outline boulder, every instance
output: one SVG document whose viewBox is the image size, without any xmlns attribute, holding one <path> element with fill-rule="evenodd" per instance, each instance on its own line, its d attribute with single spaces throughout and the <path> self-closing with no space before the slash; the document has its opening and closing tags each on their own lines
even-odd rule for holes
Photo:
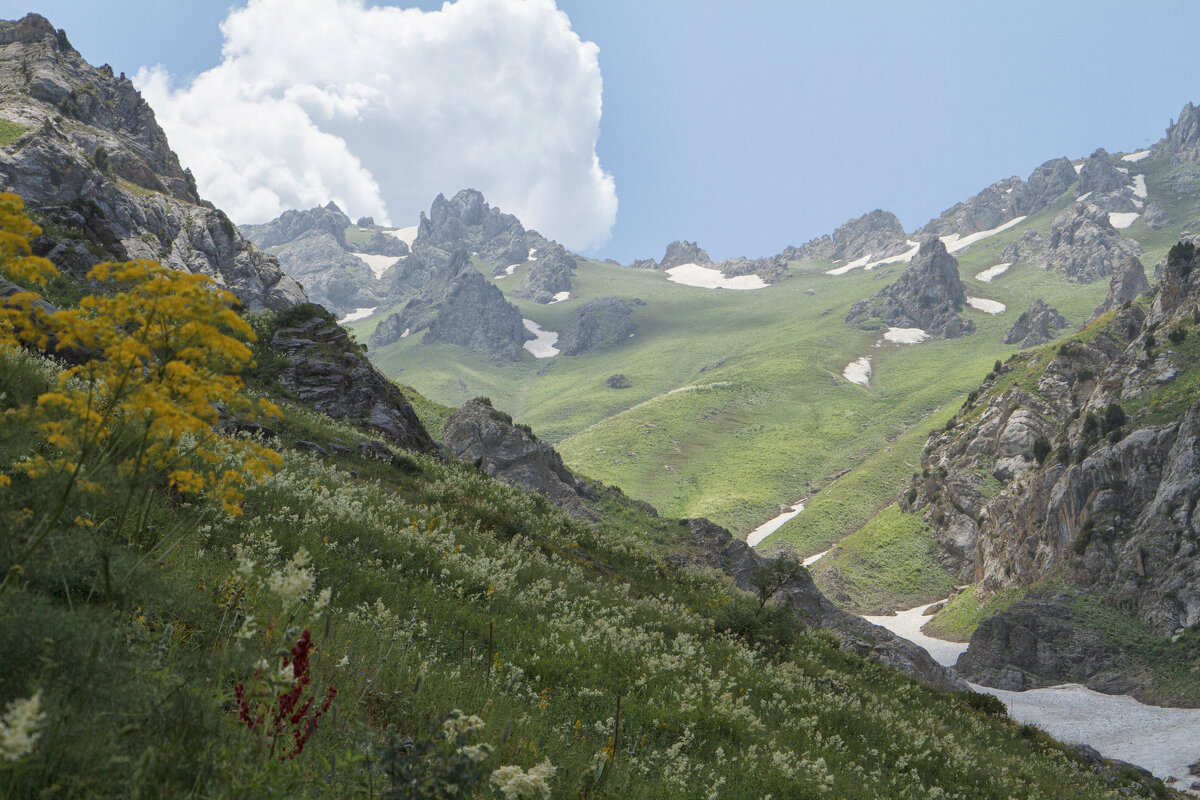
<svg viewBox="0 0 1200 800">
<path fill-rule="evenodd" d="M 626 300 L 616 297 L 600 297 L 588 301 L 580 307 L 570 325 L 560 336 L 557 345 L 564 355 L 573 356 L 594 349 L 613 348 L 625 342 L 637 327 L 632 318 L 632 307 Z"/>
<path fill-rule="evenodd" d="M 539 440 L 527 427 L 514 425 L 510 416 L 495 409 L 487 398 L 476 398 L 466 403 L 446 420 L 443 433 L 444 446 L 456 459 L 472 464 L 492 477 L 538 492 L 577 518 L 594 520 L 594 515 L 583 506 L 582 499 L 597 499 L 594 490 L 565 467 L 559 454 L 549 445 Z"/>
</svg>

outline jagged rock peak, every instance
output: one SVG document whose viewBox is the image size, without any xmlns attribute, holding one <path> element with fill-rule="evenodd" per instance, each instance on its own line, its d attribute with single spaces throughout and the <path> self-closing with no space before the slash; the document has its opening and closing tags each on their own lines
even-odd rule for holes
<svg viewBox="0 0 1200 800">
<path fill-rule="evenodd" d="M 885 326 L 918 327 L 931 335 L 953 338 L 974 332 L 974 322 L 958 316 L 965 302 L 965 292 L 959 273 L 957 260 L 948 253 L 943 242 L 934 236 L 922 240 L 918 252 L 910 264 L 893 284 L 854 305 L 846 316 L 847 322 L 863 329 L 875 330 Z"/>
<path fill-rule="evenodd" d="M 558 346 L 563 354 L 568 356 L 577 355 L 588 350 L 615 347 L 625 342 L 637 330 L 632 318 L 632 308 L 630 302 L 618 297 L 599 297 L 588 301 L 579 309 L 569 328 L 563 333 L 558 342 Z"/>
<path fill-rule="evenodd" d="M 345 230 L 350 224 L 350 218 L 331 200 L 324 206 L 318 206 L 305 210 L 286 210 L 278 218 L 262 224 L 249 224 L 240 226 L 241 232 L 257 246 L 264 249 L 289 243 L 313 231 L 320 231 L 328 234 L 338 241 L 341 247 L 346 248 Z"/>
<path fill-rule="evenodd" d="M 1045 343 L 1053 339 L 1056 332 L 1068 327 L 1069 323 L 1054 307 L 1047 304 L 1040 298 L 1034 300 L 1026 311 L 1022 313 L 1018 319 L 1006 334 L 1003 340 L 1005 344 L 1015 344 L 1022 348 L 1034 347 Z"/>
<path fill-rule="evenodd" d="M 1139 296 L 1150 288 L 1142 262 L 1134 256 L 1128 256 L 1123 259 L 1112 277 L 1108 294 L 1103 303 L 1095 309 L 1093 319 Z"/>
<path fill-rule="evenodd" d="M 1153 148 L 1160 153 L 1164 149 L 1171 153 L 1174 163 L 1187 163 L 1200 161 L 1200 108 L 1189 102 L 1182 109 L 1177 120 L 1173 121 L 1167 130 L 1165 138 Z"/>
<path fill-rule="evenodd" d="M 685 264 L 692 263 L 702 265 L 712 263 L 708 253 L 695 242 L 676 240 L 668 245 L 665 253 L 658 265 L 661 269 L 668 269 Z"/>
<path fill-rule="evenodd" d="M 1107 278 L 1115 272 L 1118 264 L 1123 258 L 1138 256 L 1143 248 L 1135 241 L 1124 237 L 1112 226 L 1107 212 L 1089 203 L 1073 203 L 1058 214 L 1052 222 L 1048 236 L 1044 237 L 1032 231 L 1027 231 L 1020 240 L 1009 245 L 1001 255 L 1003 261 L 1037 263 L 1065 274 L 1069 280 L 1080 283 L 1088 283 Z"/>
</svg>

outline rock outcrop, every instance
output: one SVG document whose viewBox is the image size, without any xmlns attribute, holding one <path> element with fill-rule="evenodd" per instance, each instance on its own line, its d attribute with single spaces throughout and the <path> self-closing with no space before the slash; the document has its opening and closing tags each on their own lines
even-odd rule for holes
<svg viewBox="0 0 1200 800">
<path fill-rule="evenodd" d="M 424 248 L 435 248 L 449 254 L 461 249 L 473 254 L 492 270 L 500 270 L 509 265 L 525 263 L 531 251 L 540 249 L 546 240 L 534 231 L 527 231 L 516 217 L 489 205 L 480 191 L 465 188 L 448 200 L 440 193 L 434 200 L 428 215 L 422 212 L 413 250 L 419 252 Z"/>
<path fill-rule="evenodd" d="M 822 259 L 841 260 L 853 260 L 869 255 L 878 259 L 906 251 L 903 226 L 893 213 L 877 209 L 862 216 L 850 220 L 837 228 L 832 234 L 813 239 L 801 247 L 790 247 L 784 250 L 783 257 L 789 260 Z"/>
<path fill-rule="evenodd" d="M 550 241 L 538 248 L 535 260 L 524 277 L 520 288 L 515 294 L 542 304 L 550 303 L 558 293 L 570 291 L 577 263 L 574 257 L 560 245 Z"/>
<path fill-rule="evenodd" d="M 0 22 L 0 116 L 27 131 L 0 149 L 0 186 L 21 195 L 34 217 L 48 223 L 48 237 L 61 240 L 76 236 L 89 243 L 90 259 L 71 245 L 47 247 L 47 252 L 72 255 L 63 268 L 83 269 L 103 257 L 118 260 L 147 257 L 174 269 L 210 275 L 252 309 L 283 309 L 305 300 L 304 291 L 285 274 L 275 259 L 251 246 L 224 214 L 199 198 L 190 172 L 182 168 L 149 106 L 126 76 L 115 77 L 110 67 L 93 68 L 45 18 L 31 13 L 18 21 Z"/>
<path fill-rule="evenodd" d="M 630 302 L 618 297 L 600 297 L 590 300 L 580 307 L 570 325 L 561 335 L 557 344 L 563 355 L 573 356 L 590 350 L 616 347 L 625 342 L 637 327 L 632 318 L 632 308 Z"/>
<path fill-rule="evenodd" d="M 786 276 L 788 272 L 787 259 L 780 255 L 776 255 L 764 258 L 750 259 L 743 257 L 736 257 L 723 260 L 714 266 L 727 277 L 733 277 L 747 275 L 757 275 L 767 283 L 774 283 Z"/>
<path fill-rule="evenodd" d="M 474 268 L 466 251 L 460 250 L 446 262 L 425 260 L 431 255 L 431 249 L 415 246 L 413 255 L 403 260 L 389 275 L 392 282 L 391 297 L 402 296 L 408 298 L 395 314 L 394 322 L 389 316 L 387 328 L 371 340 L 373 346 L 381 347 L 391 343 L 405 330 L 414 335 L 424 331 L 423 342 L 438 341 L 467 347 L 502 360 L 518 360 L 522 354 L 522 343 L 530 337 L 523 327 L 520 312 L 504 299 L 502 292 Z"/>
<path fill-rule="evenodd" d="M 443 444 L 453 456 L 475 466 L 494 478 L 538 492 L 577 518 L 591 519 L 595 518 L 582 503 L 582 499 L 596 499 L 597 495 L 591 486 L 577 477 L 564 465 L 560 456 L 551 446 L 540 440 L 526 427 L 514 425 L 510 416 L 493 408 L 488 398 L 476 398 L 467 402 L 447 419 L 443 433 Z"/>
<path fill-rule="evenodd" d="M 867 330 L 873 330 L 888 326 L 921 328 L 930 335 L 954 338 L 974 332 L 974 323 L 961 317 L 959 313 L 965 303 L 965 295 L 956 259 L 948 253 L 940 240 L 932 237 L 924 240 L 910 264 L 893 284 L 852 306 L 846 317 L 848 323 Z"/>
<path fill-rule="evenodd" d="M 663 270 L 686 264 L 693 263 L 700 265 L 707 265 L 711 263 L 711 259 L 706 251 L 698 246 L 696 242 L 681 241 L 677 240 L 669 244 L 663 257 L 657 267 Z"/>
<path fill-rule="evenodd" d="M 1088 341 L 1067 340 L 1047 363 L 1035 354 L 1014 357 L 1002 370 L 1023 369 L 1029 375 L 997 385 L 995 374 L 970 400 L 958 422 L 931 437 L 922 456 L 923 472 L 902 501 L 907 509 L 923 512 L 941 546 L 942 557 L 963 577 L 976 580 L 978 593 L 1033 586 L 1049 577 L 1137 618 L 1154 634 L 1167 637 L 1200 623 L 1200 547 L 1200 401 L 1175 387 L 1182 376 L 1196 373 L 1188 343 L 1200 334 L 1200 259 L 1192 242 L 1180 242 L 1162 264 L 1148 312 L 1139 304 L 1119 305 L 1101 330 L 1089 332 Z M 1015 625 L 1019 635 L 981 626 L 981 646 L 967 661 L 968 677 L 989 680 L 1023 661 L 996 643 L 1045 653 L 1031 681 L 1098 680 L 1107 684 L 1103 659 L 1088 668 L 1088 659 L 1053 655 L 1063 625 L 1084 625 L 1067 613 L 1053 617 L 1054 626 Z M 1085 633 L 1063 644 L 1070 651 Z M 1000 484 L 988 486 L 989 475 Z"/>
<path fill-rule="evenodd" d="M 300 306 L 286 316 L 275 332 L 270 343 L 271 349 L 287 359 L 279 379 L 281 385 L 299 401 L 333 418 L 343 420 L 376 432 L 397 445 L 412 450 L 425 452 L 434 451 L 436 447 L 416 416 L 401 390 L 375 367 L 324 310 L 317 306 Z"/>
<path fill-rule="evenodd" d="M 924 649 L 880 627 L 839 609 L 820 592 L 805 569 L 801 568 L 800 572 L 781 586 L 772 599 L 790 610 L 805 624 L 826 628 L 840 640 L 843 649 L 883 663 L 940 690 L 959 691 L 969 688 L 954 670 L 944 668 L 932 659 Z M 771 562 L 727 530 L 704 518 L 685 520 L 690 533 L 688 551 L 668 554 L 668 559 L 679 564 L 699 568 L 717 569 L 731 576 L 740 589 L 754 591 L 753 578 Z"/>
<path fill-rule="evenodd" d="M 1034 214 L 1054 204 L 1076 180 L 1076 173 L 1070 161 L 1064 157 L 1045 162 L 1035 169 L 1026 181 L 1013 177 L 998 181 L 967 200 L 953 206 L 918 230 L 917 235 L 942 235 L 955 234 L 966 235 L 995 228 L 1017 217 Z"/>
<path fill-rule="evenodd" d="M 1132 301 L 1151 288 L 1145 274 L 1145 268 L 1139 259 L 1131 256 L 1124 259 L 1112 277 L 1108 294 L 1103 302 L 1094 310 L 1093 319 L 1127 302 Z"/>
<path fill-rule="evenodd" d="M 1177 120 L 1173 121 L 1167 129 L 1165 137 L 1153 147 L 1151 155 L 1155 157 L 1165 155 L 1169 156 L 1173 164 L 1183 164 L 1200 162 L 1200 108 L 1189 102 L 1181 111 Z"/>
<path fill-rule="evenodd" d="M 1014 344 L 1022 348 L 1039 346 L 1053 339 L 1056 332 L 1068 327 L 1068 321 L 1054 308 L 1039 298 L 1034 300 L 1029 307 L 1018 319 L 1003 338 L 1004 344 Z"/>
<path fill-rule="evenodd" d="M 1107 212 L 1090 203 L 1075 203 L 1060 212 L 1052 222 L 1048 237 L 1029 231 L 1005 249 L 1001 257 L 1003 261 L 1034 263 L 1064 273 L 1072 282 L 1089 283 L 1106 278 L 1113 274 L 1123 259 L 1139 255 L 1143 250 L 1137 242 L 1123 237 L 1110 223 Z"/>
<path fill-rule="evenodd" d="M 1079 173 L 1079 194 L 1093 193 L 1099 195 L 1117 192 L 1129 185 L 1130 181 L 1129 175 L 1118 170 L 1106 150 L 1099 148 L 1088 157 L 1082 164 Z"/>
<path fill-rule="evenodd" d="M 1077 176 L 1070 160 L 1063 156 L 1046 162 L 1035 169 L 1024 183 L 1016 187 L 1012 194 L 1012 211 L 1015 216 L 1031 215 L 1051 206 L 1075 183 Z"/>
</svg>

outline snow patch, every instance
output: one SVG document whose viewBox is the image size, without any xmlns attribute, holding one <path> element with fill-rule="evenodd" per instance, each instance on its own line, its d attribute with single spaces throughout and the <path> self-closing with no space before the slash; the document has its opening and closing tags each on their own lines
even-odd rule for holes
<svg viewBox="0 0 1200 800">
<path fill-rule="evenodd" d="M 570 291 L 562 291 L 555 294 L 552 300 L 547 304 L 553 304 L 562 302 L 570 298 Z"/>
<path fill-rule="evenodd" d="M 354 310 L 342 318 L 338 320 L 338 324 L 345 324 L 367 318 L 379 307 L 361 307 Z"/>
<path fill-rule="evenodd" d="M 536 339 L 524 342 L 523 347 L 538 358 L 550 358 L 559 354 L 560 350 L 555 347 L 559 333 L 542 329 L 539 324 L 529 319 L 522 319 L 523 324 L 527 331 L 534 334 Z"/>
<path fill-rule="evenodd" d="M 757 527 L 748 534 L 746 541 L 751 547 L 758 545 L 765 538 L 777 530 L 788 521 L 799 514 L 805 508 L 802 501 L 785 508 L 779 515 Z"/>
<path fill-rule="evenodd" d="M 1200 709 L 1170 708 L 1146 705 L 1127 695 L 1109 695 L 1093 691 L 1078 684 L 1068 684 L 1019 692 L 1001 690 L 971 684 L 975 691 L 993 695 L 1003 701 L 1014 721 L 1036 725 L 1063 742 L 1089 744 L 1106 757 L 1127 761 L 1144 767 L 1160 778 L 1173 776 L 1179 779 L 1174 788 L 1182 788 L 1193 780 L 1188 774 L 1188 765 L 1196 759 L 1196 742 L 1200 735 Z"/>
<path fill-rule="evenodd" d="M 830 548 L 826 550 L 803 559 L 801 563 L 807 568 L 812 566 L 830 552 L 834 548 Z"/>
<path fill-rule="evenodd" d="M 1009 229 L 1025 220 L 1026 216 L 1022 215 L 991 229 L 970 234 L 964 237 L 956 233 L 940 237 L 948 252 L 953 253 L 964 249 L 977 242 Z"/>
<path fill-rule="evenodd" d="M 870 262 L 864 266 L 864 270 L 871 270 L 878 266 L 886 264 L 902 262 L 909 263 L 919 250 L 920 243 L 909 240 L 905 242 L 910 246 L 910 250 L 898 255 Z"/>
<path fill-rule="evenodd" d="M 1081 161 L 1080 163 L 1076 164 L 1073 165 L 1074 169 L 1078 176 L 1079 173 L 1080 174 L 1083 164 Z"/>
<path fill-rule="evenodd" d="M 1139 174 L 1133 177 L 1134 184 L 1133 193 L 1134 197 L 1143 200 L 1147 199 L 1148 193 L 1144 174 Z"/>
<path fill-rule="evenodd" d="M 918 328 L 911 328 L 889 327 L 888 331 L 884 335 L 884 340 L 889 342 L 901 344 L 917 344 L 922 342 L 931 337 L 922 329 Z"/>
<path fill-rule="evenodd" d="M 1150 154 L 1150 150 L 1147 149 L 1122 156 L 1121 160 L 1126 162 L 1135 163 L 1145 158 Z"/>
<path fill-rule="evenodd" d="M 999 276 L 1008 270 L 1012 266 L 1012 262 L 1003 262 L 988 268 L 974 276 L 982 282 L 989 283 L 995 278 Z"/>
<path fill-rule="evenodd" d="M 381 278 L 386 271 L 398 261 L 401 257 L 355 253 L 353 255 L 369 267 L 376 278 Z"/>
<path fill-rule="evenodd" d="M 1108 216 L 1110 224 L 1117 229 L 1125 229 L 1131 226 L 1136 219 L 1141 215 L 1137 212 L 1109 212 Z"/>
<path fill-rule="evenodd" d="M 869 381 L 872 370 L 871 365 L 871 359 L 868 355 L 857 359 L 848 364 L 844 369 L 842 374 L 844 378 L 852 383 L 865 387 L 869 385 Z"/>
<path fill-rule="evenodd" d="M 536 261 L 536 256 L 537 248 L 534 248 L 529 251 L 529 253 L 527 257 L 527 261 Z"/>
<path fill-rule="evenodd" d="M 419 226 L 412 226 L 410 227 L 384 230 L 383 232 L 393 236 L 402 241 L 407 245 L 411 247 L 413 242 L 417 236 L 418 232 Z"/>
<path fill-rule="evenodd" d="M 835 268 L 825 271 L 829 275 L 842 275 L 854 269 L 867 264 L 870 260 L 871 254 L 868 254 L 847 264 L 840 267 Z"/>
<path fill-rule="evenodd" d="M 1006 305 L 998 301 L 982 298 L 968 296 L 966 299 L 968 305 L 977 310 L 994 315 L 1002 313 L 1006 310 Z"/>
<path fill-rule="evenodd" d="M 700 266 L 694 263 L 688 263 L 667 270 L 668 280 L 684 285 L 712 289 L 749 290 L 765 288 L 768 284 L 763 281 L 758 275 L 747 275 L 730 278 L 726 276 L 718 270 Z"/>
<path fill-rule="evenodd" d="M 1076 202 L 1083 202 L 1087 200 L 1094 192 L 1090 191 L 1076 198 Z"/>
<path fill-rule="evenodd" d="M 899 636 L 924 648 L 942 666 L 951 667 L 957 662 L 958 658 L 968 648 L 968 642 L 959 643 L 934 638 L 923 633 L 920 629 L 932 618 L 924 613 L 936 603 L 931 603 L 891 615 L 881 616 L 863 616 L 867 621 L 885 628 Z"/>
<path fill-rule="evenodd" d="M 406 328 L 402 333 L 400 338 L 407 338 L 410 334 L 411 329 L 410 328 Z"/>
</svg>

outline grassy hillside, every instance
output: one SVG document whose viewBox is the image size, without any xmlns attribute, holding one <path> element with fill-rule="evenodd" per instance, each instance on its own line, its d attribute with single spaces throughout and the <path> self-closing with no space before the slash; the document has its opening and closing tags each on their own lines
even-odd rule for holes
<svg viewBox="0 0 1200 800">
<path fill-rule="evenodd" d="M 268 432 L 224 436 L 214 426 L 215 405 L 274 410 L 235 379 L 250 353 L 235 342 L 251 335 L 200 277 L 158 272 L 146 282 L 141 264 L 131 285 L 41 320 L 11 305 L 0 320 L 0 557 L 0 792 L 5 798 L 66 797 L 760 798 L 1151 797 L 1163 790 L 1123 771 L 1105 775 L 1035 729 L 1010 723 L 994 699 L 934 692 L 883 666 L 843 652 L 829 636 L 736 589 L 725 576 L 675 567 L 661 553 L 683 545 L 679 523 L 648 516 L 613 489 L 601 491 L 595 525 L 576 522 L 542 499 L 494 481 L 466 465 L 404 452 L 384 463 L 332 445 L 364 439 L 363 433 L 280 398 Z M 65 344 L 81 342 L 70 367 L 19 348 L 13 339 L 34 338 L 44 324 Z M 29 276 L 26 260 L 0 262 L 8 277 Z M 27 252 L 28 231 L 4 238 L 11 252 Z"/>
</svg>

